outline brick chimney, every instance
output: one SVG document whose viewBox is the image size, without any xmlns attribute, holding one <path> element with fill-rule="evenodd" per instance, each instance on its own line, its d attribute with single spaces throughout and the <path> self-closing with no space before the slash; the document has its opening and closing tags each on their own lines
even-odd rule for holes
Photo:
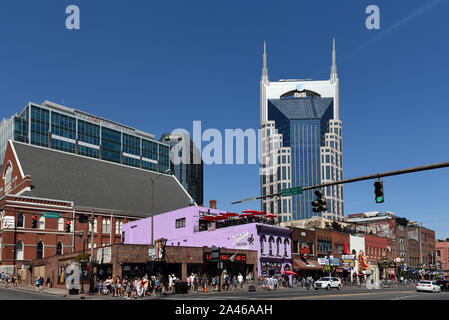
<svg viewBox="0 0 449 320">
<path fill-rule="evenodd" d="M 215 209 L 216 209 L 217 200 L 212 200 L 208 201 L 210 202 L 210 208 Z"/>
</svg>

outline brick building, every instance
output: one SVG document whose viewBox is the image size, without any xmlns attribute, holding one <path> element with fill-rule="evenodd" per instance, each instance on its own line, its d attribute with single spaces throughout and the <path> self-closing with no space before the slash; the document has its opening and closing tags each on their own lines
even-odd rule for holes
<svg viewBox="0 0 449 320">
<path fill-rule="evenodd" d="M 89 229 L 93 229 L 93 248 L 121 242 L 121 227 L 123 223 L 189 206 L 193 200 L 179 183 L 174 176 L 122 165 L 101 160 L 16 142 L 9 141 L 0 175 L 0 271 L 13 272 L 27 267 L 30 260 L 82 250 L 82 241 L 78 235 L 82 229 L 86 238 Z M 79 214 L 86 214 L 94 218 L 93 227 L 86 223 L 78 223 Z M 32 218 L 36 216 L 36 228 L 32 228 Z M 86 249 L 90 248 L 92 241 L 91 236 Z M 66 230 L 69 222 L 71 228 Z"/>
<path fill-rule="evenodd" d="M 436 268 L 444 273 L 444 277 L 445 279 L 449 279 L 449 239 L 445 239 L 447 240 L 440 240 L 436 241 L 435 246 L 435 248 Z"/>
<path fill-rule="evenodd" d="M 109 276 L 132 277 L 142 277 L 146 274 L 150 276 L 160 273 L 165 276 L 173 273 L 184 282 L 191 273 L 216 275 L 220 274 L 217 269 L 217 262 L 210 262 L 210 256 L 211 248 L 205 247 L 189 247 L 167 246 L 164 260 L 155 259 L 150 253 L 155 247 L 151 245 L 114 244 L 109 246 L 94 249 L 94 255 L 99 263 L 93 270 L 96 278 L 105 279 Z M 50 277 L 53 287 L 65 288 L 65 271 L 68 265 L 74 261 L 81 252 L 75 252 L 62 255 L 33 260 L 29 262 L 30 266 L 26 272 L 26 278 L 45 277 Z M 239 250 L 238 255 L 234 255 L 236 250 L 221 248 L 220 259 L 223 263 L 223 268 L 230 274 L 237 274 L 241 272 L 244 276 L 244 270 L 251 270 L 254 275 L 257 264 L 257 252 L 253 250 Z M 89 280 L 89 271 L 84 278 L 85 287 L 87 291 Z M 240 259 L 231 259 L 232 256 Z"/>
</svg>

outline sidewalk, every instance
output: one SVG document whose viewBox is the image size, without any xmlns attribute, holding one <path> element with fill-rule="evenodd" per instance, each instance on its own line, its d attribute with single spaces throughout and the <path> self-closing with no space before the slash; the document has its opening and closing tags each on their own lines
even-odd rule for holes
<svg viewBox="0 0 449 320">
<path fill-rule="evenodd" d="M 38 293 L 42 293 L 54 295 L 58 295 L 63 296 L 68 295 L 68 291 L 67 289 L 55 288 L 41 288 L 38 292 L 35 287 L 30 285 L 23 285 L 22 287 L 18 286 L 19 287 L 14 287 L 10 286 L 7 288 L 14 290 L 21 290 L 30 291 Z"/>
</svg>

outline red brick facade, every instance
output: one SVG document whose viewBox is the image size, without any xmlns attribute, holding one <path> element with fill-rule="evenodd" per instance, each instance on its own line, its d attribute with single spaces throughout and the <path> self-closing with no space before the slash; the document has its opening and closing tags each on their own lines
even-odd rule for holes
<svg viewBox="0 0 449 320">
<path fill-rule="evenodd" d="M 82 250 L 84 246 L 78 232 L 84 230 L 84 237 L 87 237 L 88 223 L 80 224 L 78 220 L 80 214 L 87 214 L 91 217 L 92 209 L 79 210 L 73 202 L 28 197 L 20 195 L 25 191 L 32 190 L 32 177 L 24 175 L 10 143 L 7 148 L 0 176 L 0 271 L 12 272 L 11 267 L 15 266 L 19 269 L 30 261 L 38 257 L 38 251 L 43 258 L 59 254 L 63 254 Z M 100 247 L 111 244 L 121 243 L 121 224 L 140 218 L 113 212 L 95 209 L 94 215 L 97 222 L 94 228 L 94 247 Z M 60 218 L 44 218 L 44 213 L 60 214 Z M 37 228 L 32 228 L 32 216 L 37 216 Z M 65 232 L 68 220 L 71 224 L 71 232 Z M 90 248 L 91 238 L 88 245 L 86 242 L 86 251 Z"/>
</svg>

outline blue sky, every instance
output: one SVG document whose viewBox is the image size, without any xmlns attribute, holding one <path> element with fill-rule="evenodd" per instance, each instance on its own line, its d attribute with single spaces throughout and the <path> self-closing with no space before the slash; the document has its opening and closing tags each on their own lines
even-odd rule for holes
<svg viewBox="0 0 449 320">
<path fill-rule="evenodd" d="M 337 38 L 337 60 L 340 83 L 340 106 L 343 125 L 343 176 L 348 178 L 449 160 L 447 119 L 449 115 L 447 96 L 449 80 L 449 51 L 447 14 L 449 1 L 382 0 L 366 1 L 217 1 L 149 1 L 143 0 L 113 1 L 88 0 L 80 1 L 42 1 L 5 0 L 0 3 L 0 118 L 8 117 L 22 109 L 28 101 L 40 102 L 49 100 L 105 117 L 159 136 L 178 127 L 192 131 L 192 120 L 201 120 L 203 128 L 257 129 L 259 124 L 259 82 L 261 74 L 263 41 L 267 39 L 269 78 L 273 81 L 283 78 L 299 78 L 328 79 L 330 71 L 332 36 Z M 449 194 L 449 168 L 384 178 L 385 204 L 374 204 L 373 181 L 346 184 L 344 188 L 345 214 L 367 211 L 392 211 L 411 220 L 417 220 L 435 231 L 438 238 L 449 237 L 449 214 L 447 198 Z M 205 168 L 205 200 L 217 199 L 219 208 L 237 212 L 249 208 L 259 208 L 258 201 L 234 206 L 230 202 L 259 194 L 258 165 L 210 165 Z M 378 5 L 381 13 L 380 30 L 367 30 L 365 26 L 365 8 L 372 3 Z M 70 4 L 78 5 L 81 12 L 81 30 L 67 30 L 65 9 Z"/>
</svg>

